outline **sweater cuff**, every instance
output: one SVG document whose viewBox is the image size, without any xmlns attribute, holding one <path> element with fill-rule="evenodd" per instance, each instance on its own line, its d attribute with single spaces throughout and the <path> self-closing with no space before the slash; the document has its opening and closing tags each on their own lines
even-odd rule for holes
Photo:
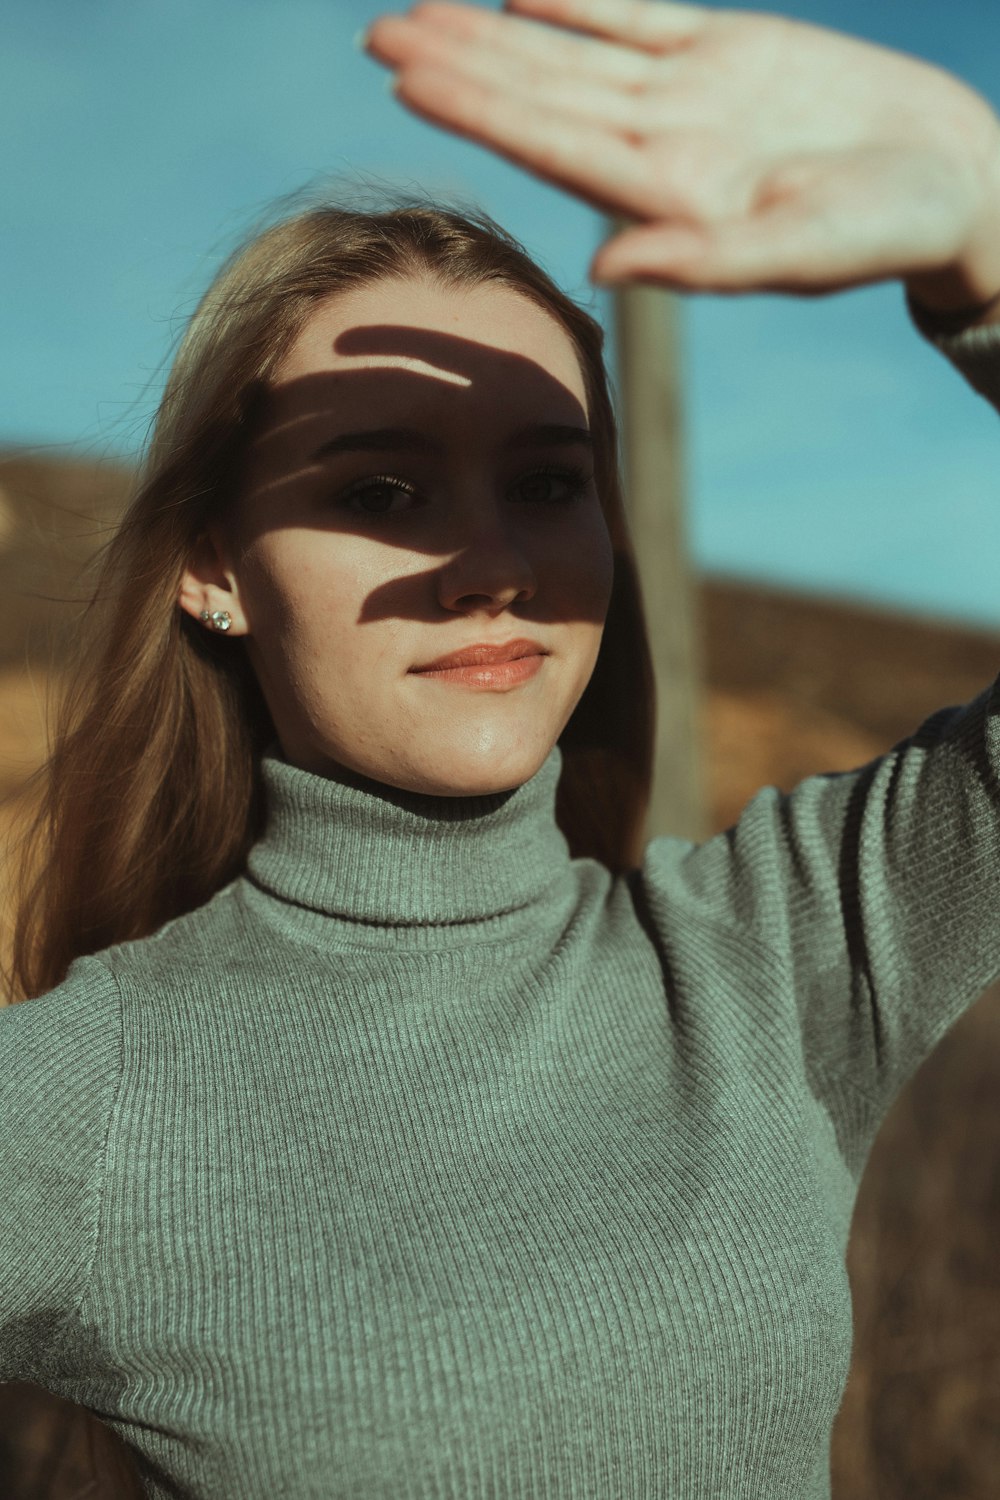
<svg viewBox="0 0 1000 1500">
<path fill-rule="evenodd" d="M 911 320 L 919 333 L 939 350 L 956 368 L 974 389 L 995 407 L 1000 408 L 1000 322 L 972 328 L 956 328 L 957 318 L 944 314 L 938 314 L 920 306 L 906 293 L 906 304 Z"/>
</svg>

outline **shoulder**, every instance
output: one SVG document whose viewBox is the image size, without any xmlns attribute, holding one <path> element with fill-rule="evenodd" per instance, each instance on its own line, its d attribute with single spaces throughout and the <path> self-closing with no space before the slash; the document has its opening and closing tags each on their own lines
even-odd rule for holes
<svg viewBox="0 0 1000 1500">
<path fill-rule="evenodd" d="M 0 1048 L 31 1045 L 35 1039 L 49 1051 L 62 1037 L 69 1046 L 79 1047 L 87 1034 L 108 1038 L 115 1019 L 120 1032 L 122 1010 L 128 1012 L 137 997 L 154 994 L 177 983 L 182 977 L 238 963 L 247 921 L 238 891 L 240 879 L 225 887 L 203 905 L 168 922 L 151 934 L 122 942 L 74 960 L 62 982 L 44 994 L 0 1008 Z"/>
<path fill-rule="evenodd" d="M 241 933 L 245 925 L 233 886 L 228 886 L 201 907 L 169 922 L 152 935 L 118 944 L 74 960 L 62 982 L 44 994 L 0 1008 L 0 1120 L 19 1121 L 18 1130 L 47 1132 L 55 1121 L 94 1119 L 107 1114 L 140 1037 L 147 1043 L 166 1002 L 177 1001 L 182 1010 L 185 993 L 206 993 L 220 975 L 240 966 Z"/>
<path fill-rule="evenodd" d="M 167 922 L 153 933 L 136 939 L 121 942 L 95 955 L 127 999 L 139 992 L 145 993 L 172 987 L 186 975 L 214 972 L 239 961 L 239 955 L 246 945 L 248 918 L 241 896 L 242 879 L 238 879 L 223 888 L 204 904 Z"/>
<path fill-rule="evenodd" d="M 117 1027 L 120 1010 L 119 991 L 112 971 L 97 954 L 74 959 L 63 982 L 42 995 L 0 1007 L 0 1056 L 7 1057 L 13 1047 L 25 1054 L 36 1048 L 43 1049 L 47 1057 L 57 1056 L 62 1047 L 79 1048 L 87 1035 L 104 1039 Z M 3 1079 L 9 1082 L 9 1071 L 3 1068 Z"/>
<path fill-rule="evenodd" d="M 123 1066 L 123 1034 L 120 996 L 113 974 L 98 958 L 89 956 L 75 960 L 64 981 L 46 994 L 3 1007 L 0 1012 L 0 1170 L 10 1190 L 11 1181 L 34 1182 L 33 1193 L 76 1190 L 93 1165 L 121 1079 Z"/>
</svg>

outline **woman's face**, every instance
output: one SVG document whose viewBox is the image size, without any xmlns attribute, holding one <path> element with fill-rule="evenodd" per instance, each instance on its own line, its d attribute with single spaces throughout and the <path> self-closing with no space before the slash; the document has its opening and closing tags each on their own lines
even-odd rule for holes
<svg viewBox="0 0 1000 1500">
<path fill-rule="evenodd" d="M 185 576 L 180 602 L 193 614 L 224 608 L 232 614 L 231 636 L 244 635 L 286 759 L 308 771 L 335 777 L 339 766 L 405 790 L 440 795 L 480 795 L 519 786 L 542 766 L 586 688 L 597 660 L 612 587 L 613 552 L 593 480 L 584 383 L 572 344 L 556 320 L 515 291 L 497 286 L 441 287 L 426 276 L 385 281 L 336 295 L 318 306 L 275 374 L 230 521 L 213 527 Z M 414 669 L 473 644 L 505 644 L 523 637 L 543 650 L 534 675 L 486 689 L 460 679 L 419 674 Z"/>
</svg>

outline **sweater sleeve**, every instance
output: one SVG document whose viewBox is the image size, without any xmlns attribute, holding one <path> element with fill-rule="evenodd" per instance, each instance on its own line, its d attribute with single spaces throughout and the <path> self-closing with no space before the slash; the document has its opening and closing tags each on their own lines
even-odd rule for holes
<svg viewBox="0 0 1000 1500">
<path fill-rule="evenodd" d="M 859 1172 L 879 1126 L 901 1087 L 959 1017 L 1000 975 L 1000 676 L 968 704 L 940 709 L 883 756 L 852 772 L 812 776 L 786 794 L 767 786 L 752 799 L 733 827 L 699 845 L 670 837 L 651 840 L 644 863 L 645 884 L 666 946 L 680 1019 L 694 1016 L 708 982 L 715 1018 L 734 1002 L 757 1033 L 798 1038 L 795 1047 L 811 1090 L 830 1112 L 845 1159 Z M 923 329 L 985 398 L 1000 406 L 1000 326 L 938 337 Z"/>
<path fill-rule="evenodd" d="M 913 325 L 922 336 L 936 347 L 956 368 L 973 388 L 996 409 L 1000 410 L 1000 324 L 990 324 L 960 332 L 949 332 L 941 325 L 949 320 L 936 318 L 934 314 L 921 307 L 907 295 L 906 304 Z"/>
<path fill-rule="evenodd" d="M 64 982 L 45 995 L 0 1008 L 0 1380 L 31 1380 L 47 1386 L 59 1364 L 63 1331 L 86 1293 L 95 1251 L 103 1183 L 105 1144 L 123 1059 L 119 995 L 111 973 L 99 960 L 89 957 L 74 961 Z"/>
</svg>

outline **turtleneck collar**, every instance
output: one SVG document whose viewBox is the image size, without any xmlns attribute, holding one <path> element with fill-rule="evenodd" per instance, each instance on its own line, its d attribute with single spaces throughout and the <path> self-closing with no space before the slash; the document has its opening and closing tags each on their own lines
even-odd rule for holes
<svg viewBox="0 0 1000 1500">
<path fill-rule="evenodd" d="M 571 873 L 569 846 L 554 816 L 556 792 L 562 768 L 562 753 L 557 744 L 533 778 L 511 790 L 483 796 L 445 797 L 409 792 L 348 772 L 333 779 L 302 770 L 286 762 L 275 744 L 262 757 L 261 768 L 266 804 L 264 832 L 248 854 L 247 875 L 257 885 L 285 901 L 334 917 L 384 927 L 443 927 L 488 919 L 527 908 L 565 892 Z"/>
</svg>

